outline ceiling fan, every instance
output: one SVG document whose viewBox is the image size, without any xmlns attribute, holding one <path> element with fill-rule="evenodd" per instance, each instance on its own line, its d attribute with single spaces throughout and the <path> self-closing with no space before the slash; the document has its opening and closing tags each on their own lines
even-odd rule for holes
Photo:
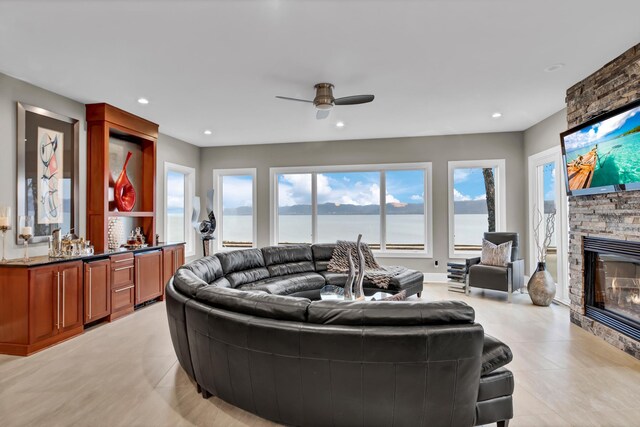
<svg viewBox="0 0 640 427">
<path fill-rule="evenodd" d="M 276 96 L 276 98 L 293 101 L 312 103 L 317 108 L 316 119 L 324 119 L 328 117 L 331 109 L 333 106 L 352 105 L 368 103 L 374 100 L 374 95 L 357 95 L 338 98 L 334 98 L 332 90 L 335 86 L 330 83 L 319 83 L 313 86 L 316 90 L 316 95 L 313 100 L 309 100 L 280 96 Z"/>
</svg>

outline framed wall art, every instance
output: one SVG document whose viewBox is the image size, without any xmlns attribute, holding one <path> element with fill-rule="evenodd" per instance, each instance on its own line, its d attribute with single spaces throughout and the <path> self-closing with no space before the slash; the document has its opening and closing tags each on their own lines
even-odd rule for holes
<svg viewBox="0 0 640 427">
<path fill-rule="evenodd" d="M 79 211 L 78 197 L 79 181 L 79 120 L 60 115 L 43 109 L 17 102 L 17 216 L 33 217 L 33 236 L 30 243 L 47 242 L 54 229 L 61 229 L 63 234 L 70 232 L 78 233 L 77 227 Z M 16 232 L 17 244 L 23 244 L 22 240 Z"/>
</svg>

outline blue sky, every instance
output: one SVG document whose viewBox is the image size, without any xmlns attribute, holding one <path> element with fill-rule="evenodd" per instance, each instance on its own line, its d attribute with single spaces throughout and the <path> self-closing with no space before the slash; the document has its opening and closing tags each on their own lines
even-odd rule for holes
<svg viewBox="0 0 640 427">
<path fill-rule="evenodd" d="M 568 135 L 564 139 L 566 151 L 573 151 L 584 147 L 588 145 L 592 145 L 603 142 L 630 130 L 636 127 L 640 126 L 640 107 L 635 108 L 583 129 L 578 132 Z"/>
<path fill-rule="evenodd" d="M 321 173 L 317 175 L 317 182 L 318 204 L 331 203 L 361 205 L 379 204 L 380 196 L 380 172 L 338 172 L 336 173 Z M 422 203 L 424 195 L 424 170 L 412 170 L 410 171 L 387 171 L 386 176 L 387 193 L 386 198 L 387 203 Z M 279 189 L 279 206 L 287 206 L 304 204 L 311 205 L 311 174 L 285 174 L 278 177 Z"/>
<path fill-rule="evenodd" d="M 484 182 L 484 177 L 482 172 L 482 168 L 458 168 L 454 170 L 454 200 L 457 201 L 482 200 L 486 200 L 486 194 Z"/>
</svg>

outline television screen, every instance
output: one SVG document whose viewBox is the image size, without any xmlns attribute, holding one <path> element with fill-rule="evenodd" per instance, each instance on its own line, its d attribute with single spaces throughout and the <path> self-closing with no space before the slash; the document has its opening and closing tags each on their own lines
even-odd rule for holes
<svg viewBox="0 0 640 427">
<path fill-rule="evenodd" d="M 598 117 L 561 134 L 561 138 L 565 167 L 567 190 L 569 195 L 584 195 L 636 189 L 640 189 L 640 101 L 638 101 Z"/>
</svg>

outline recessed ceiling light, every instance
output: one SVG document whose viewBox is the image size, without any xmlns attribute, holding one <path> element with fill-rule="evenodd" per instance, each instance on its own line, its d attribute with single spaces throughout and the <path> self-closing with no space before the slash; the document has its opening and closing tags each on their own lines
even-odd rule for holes
<svg viewBox="0 0 640 427">
<path fill-rule="evenodd" d="M 552 72 L 557 71 L 563 68 L 565 64 L 561 63 L 558 63 L 554 64 L 545 68 L 544 71 L 547 72 Z"/>
<path fill-rule="evenodd" d="M 211 135 L 212 133 L 212 131 L 210 130 L 205 130 L 204 133 L 206 135 Z"/>
<path fill-rule="evenodd" d="M 145 98 L 140 98 L 136 101 L 140 104 L 146 105 L 149 104 L 149 100 Z"/>
<path fill-rule="evenodd" d="M 341 128 L 345 126 L 345 123 L 341 121 L 340 121 L 336 123 L 336 127 Z"/>
<path fill-rule="evenodd" d="M 492 114 L 492 118 L 498 118 L 502 117 L 502 113 L 498 112 L 495 112 Z"/>
</svg>

